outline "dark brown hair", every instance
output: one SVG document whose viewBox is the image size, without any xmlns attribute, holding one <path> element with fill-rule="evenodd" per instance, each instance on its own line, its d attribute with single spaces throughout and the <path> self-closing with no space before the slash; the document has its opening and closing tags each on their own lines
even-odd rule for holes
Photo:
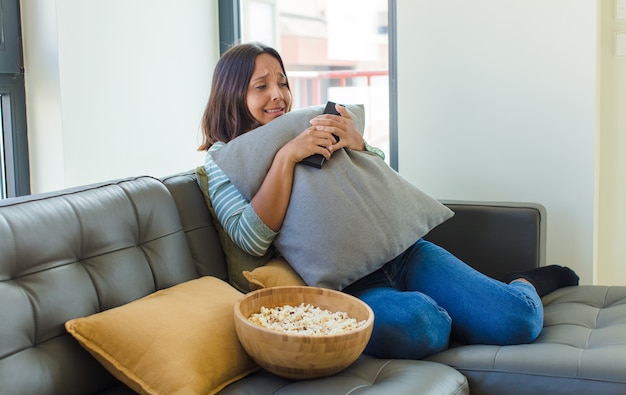
<svg viewBox="0 0 626 395">
<path fill-rule="evenodd" d="M 286 74 L 282 59 L 277 51 L 260 43 L 247 43 L 235 45 L 226 51 L 220 58 L 214 70 L 211 91 L 202 121 L 203 142 L 197 150 L 201 151 L 206 150 L 217 141 L 228 142 L 238 136 L 259 126 L 259 124 L 249 111 L 246 101 L 246 96 L 251 77 L 254 70 L 256 57 L 264 52 L 277 59 L 285 76 Z"/>
</svg>

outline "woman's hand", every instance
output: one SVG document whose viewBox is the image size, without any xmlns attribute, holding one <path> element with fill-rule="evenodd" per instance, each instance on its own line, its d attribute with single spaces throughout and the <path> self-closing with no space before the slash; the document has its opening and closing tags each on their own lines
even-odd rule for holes
<svg viewBox="0 0 626 395">
<path fill-rule="evenodd" d="M 362 136 L 355 126 L 351 116 L 347 110 L 342 106 L 336 103 L 335 108 L 342 115 L 323 114 L 312 119 L 311 123 L 315 130 L 322 132 L 327 132 L 339 138 L 326 147 L 331 154 L 335 151 L 344 147 L 360 151 L 365 150 L 364 140 Z"/>
<path fill-rule="evenodd" d="M 333 151 L 328 148 L 336 144 L 337 140 L 331 131 L 320 130 L 315 126 L 311 126 L 283 146 L 277 153 L 277 157 L 290 160 L 295 164 L 314 154 L 319 154 L 329 159 Z"/>
</svg>

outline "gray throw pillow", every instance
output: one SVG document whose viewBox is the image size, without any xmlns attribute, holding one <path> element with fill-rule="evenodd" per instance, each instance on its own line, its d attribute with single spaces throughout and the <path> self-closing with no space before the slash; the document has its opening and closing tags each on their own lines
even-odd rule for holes
<svg viewBox="0 0 626 395">
<path fill-rule="evenodd" d="M 308 285 L 340 290 L 355 281 L 373 272 L 404 251 L 429 231 L 452 216 L 452 211 L 414 186 L 391 168 L 378 156 L 369 152 L 343 149 L 334 153 L 321 169 L 303 165 L 296 166 L 291 198 L 283 225 L 274 242 L 276 248 Z M 269 123 L 236 138 L 212 154 L 216 163 L 241 193 L 249 200 L 255 195 L 272 163 L 275 153 L 287 142 L 310 126 L 309 120 L 322 113 L 324 106 L 313 106 L 290 112 Z M 358 129 L 363 133 L 364 117 L 363 106 L 349 104 L 348 109 Z"/>
</svg>

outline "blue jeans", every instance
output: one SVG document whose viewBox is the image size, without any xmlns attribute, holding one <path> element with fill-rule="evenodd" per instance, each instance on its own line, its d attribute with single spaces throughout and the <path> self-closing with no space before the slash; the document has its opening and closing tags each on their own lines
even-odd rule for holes
<svg viewBox="0 0 626 395">
<path fill-rule="evenodd" d="M 516 281 L 506 284 L 486 276 L 472 268 L 442 248 L 424 240 L 419 240 L 414 245 L 373 273 L 346 287 L 343 291 L 359 298 L 369 305 L 375 313 L 373 333 L 364 353 L 381 358 L 419 359 L 446 349 L 451 339 L 470 344 L 486 344 L 503 345 L 529 343 L 539 335 L 543 324 L 543 306 L 539 297 L 531 284 Z"/>
</svg>

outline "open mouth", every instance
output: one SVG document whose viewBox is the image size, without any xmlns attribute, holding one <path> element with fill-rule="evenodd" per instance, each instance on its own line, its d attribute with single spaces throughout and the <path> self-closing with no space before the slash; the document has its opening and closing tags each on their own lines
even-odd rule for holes
<svg viewBox="0 0 626 395">
<path fill-rule="evenodd" d="M 273 109 L 269 109 L 263 110 L 267 113 L 270 114 L 274 114 L 283 113 L 284 111 L 284 107 L 280 107 L 282 108 Z"/>
</svg>

